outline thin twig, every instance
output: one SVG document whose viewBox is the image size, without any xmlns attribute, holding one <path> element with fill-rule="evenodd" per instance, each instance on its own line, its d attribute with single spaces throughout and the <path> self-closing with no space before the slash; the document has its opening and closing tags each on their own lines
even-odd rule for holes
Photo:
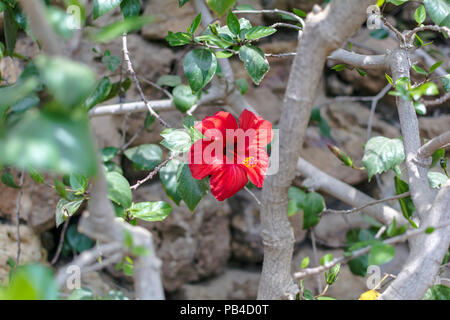
<svg viewBox="0 0 450 320">
<path fill-rule="evenodd" d="M 318 266 L 319 264 L 317 250 L 315 235 L 314 230 L 312 227 L 310 231 L 311 235 L 311 238 L 313 254 L 313 258 L 314 264 Z M 322 284 L 320 276 L 318 275 L 316 279 L 317 281 L 318 287 L 318 291 L 321 292 L 322 292 Z"/>
<path fill-rule="evenodd" d="M 305 24 L 304 20 L 295 14 L 294 13 L 278 9 L 273 9 L 271 10 L 234 10 L 233 13 L 236 14 L 284 14 L 289 16 L 293 18 L 299 22 L 304 28 Z"/>
<path fill-rule="evenodd" d="M 410 196 L 410 191 L 397 195 L 383 199 L 371 202 L 359 207 L 347 210 L 336 210 L 328 209 L 322 212 L 322 214 L 331 214 L 329 213 L 336 214 L 349 214 L 361 211 L 366 208 L 370 206 L 389 201 L 394 200 L 401 199 Z"/>
<path fill-rule="evenodd" d="M 265 56 L 268 57 L 275 57 L 279 58 L 286 57 L 294 56 L 297 54 L 294 52 L 290 52 L 288 53 L 282 53 L 278 54 L 272 53 L 266 53 Z"/>
<path fill-rule="evenodd" d="M 131 77 L 140 95 L 142 100 L 145 104 L 151 114 L 157 118 L 160 123 L 164 126 L 168 128 L 172 127 L 158 115 L 153 109 L 150 105 L 149 101 L 146 98 L 132 65 L 132 63 L 129 56 L 129 53 L 127 45 L 127 36 L 125 33 L 122 38 L 122 40 L 124 60 L 127 65 L 127 71 Z"/>
<path fill-rule="evenodd" d="M 287 23 L 278 22 L 273 24 L 269 27 L 276 28 L 280 27 L 291 28 L 299 31 L 303 29 L 302 28 L 296 25 Z"/>
<path fill-rule="evenodd" d="M 450 100 L 450 92 L 447 93 L 441 97 L 434 100 L 421 100 L 427 107 L 434 106 L 442 105 L 443 104 L 448 100 Z"/>
<path fill-rule="evenodd" d="M 371 136 L 372 132 L 372 126 L 376 108 L 379 101 L 380 100 L 386 95 L 391 88 L 391 84 L 389 84 L 384 88 L 375 96 L 372 99 L 371 107 L 367 126 L 367 140 L 369 140 Z"/>
<path fill-rule="evenodd" d="M 24 171 L 23 169 L 20 173 L 20 177 L 19 188 L 20 188 L 16 201 L 16 213 L 17 233 L 17 249 L 16 262 L 15 266 L 17 267 L 19 265 L 21 252 L 21 246 L 20 225 L 20 215 L 21 209 L 20 211 L 21 204 L 21 200 L 23 192 L 24 176 Z"/>
<path fill-rule="evenodd" d="M 141 77 L 142 81 L 143 81 L 148 84 L 161 91 L 170 99 L 173 99 L 173 95 L 167 90 L 162 87 L 156 83 L 145 78 L 146 77 Z"/>
<path fill-rule="evenodd" d="M 144 179 L 140 180 L 138 180 L 136 184 L 130 187 L 131 190 L 135 190 L 141 186 L 141 185 L 150 180 L 164 167 L 166 166 L 168 162 L 174 159 L 175 155 L 175 154 L 162 162 L 149 173 Z"/>
<path fill-rule="evenodd" d="M 63 244 L 64 244 L 65 234 L 67 230 L 71 216 L 68 216 L 64 224 L 61 232 L 59 241 L 58 245 L 57 250 L 50 264 L 53 265 L 58 261 L 60 254 L 62 250 Z"/>
</svg>

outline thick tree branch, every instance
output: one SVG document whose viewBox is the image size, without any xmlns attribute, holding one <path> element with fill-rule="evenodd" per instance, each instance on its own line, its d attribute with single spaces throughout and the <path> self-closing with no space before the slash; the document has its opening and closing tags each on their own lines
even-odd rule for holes
<svg viewBox="0 0 450 320">
<path fill-rule="evenodd" d="M 297 49 L 286 90 L 280 122 L 280 141 L 279 170 L 277 174 L 266 177 L 262 193 L 263 205 L 261 212 L 262 235 L 264 246 L 264 258 L 263 269 L 258 292 L 258 299 L 279 299 L 284 296 L 294 294 L 299 290 L 293 281 L 290 271 L 293 249 L 294 237 L 293 232 L 287 217 L 288 190 L 295 175 L 296 166 L 302 146 L 315 95 L 326 60 L 329 55 L 343 44 L 345 40 L 357 30 L 365 20 L 367 7 L 375 3 L 375 0 L 365 0 L 356 2 L 351 0 L 332 1 L 322 12 L 311 13 L 308 17 Z"/>
<path fill-rule="evenodd" d="M 422 159 L 425 159 L 432 156 L 433 153 L 439 149 L 444 148 L 450 145 L 450 131 L 447 131 L 439 136 L 432 139 L 422 146 L 418 151 L 417 156 Z"/>
<path fill-rule="evenodd" d="M 386 55 L 365 55 L 352 52 L 342 49 L 338 49 L 331 54 L 328 58 L 332 60 L 335 60 L 355 67 L 365 69 L 382 69 L 386 67 Z"/>
</svg>

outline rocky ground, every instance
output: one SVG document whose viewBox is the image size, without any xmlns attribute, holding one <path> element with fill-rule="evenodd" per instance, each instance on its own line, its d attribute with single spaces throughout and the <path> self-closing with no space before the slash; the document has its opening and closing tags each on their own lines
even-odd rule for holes
<svg viewBox="0 0 450 320">
<path fill-rule="evenodd" d="M 158 255 L 163 261 L 163 280 L 168 298 L 201 299 L 255 299 L 263 256 L 263 250 L 260 236 L 259 207 L 246 192 L 241 192 L 221 204 L 210 195 L 204 198 L 193 215 L 184 205 L 174 207 L 173 213 L 163 222 L 141 224 L 154 234 Z M 331 139 L 322 137 L 314 124 L 308 128 L 303 157 L 329 174 L 376 196 L 374 182 L 368 184 L 366 173 L 341 166 L 327 148 L 327 143 L 332 142 L 338 145 L 354 159 L 362 159 L 370 104 L 333 101 L 332 96 L 355 95 L 376 95 L 386 84 L 383 71 L 372 71 L 363 79 L 354 69 L 337 73 L 326 68 L 316 104 L 331 127 Z M 155 15 L 157 23 L 147 25 L 141 33 L 129 35 L 128 45 L 135 68 L 140 75 L 154 81 L 166 73 L 183 75 L 181 63 L 185 50 L 170 48 L 163 38 L 170 31 L 183 31 L 197 14 L 190 2 L 181 9 L 177 9 L 177 0 L 145 0 L 145 13 Z M 55 252 L 60 230 L 55 228 L 54 212 L 58 198 L 54 190 L 34 184 L 28 177 L 25 181 L 21 207 L 21 239 L 22 247 L 21 262 L 49 262 Z M 247 98 L 264 118 L 276 124 L 280 116 L 283 95 L 292 59 L 272 58 L 270 71 L 260 86 L 250 85 Z M 17 191 L 0 184 L 0 281 L 7 281 L 9 268 L 7 264 L 8 257 L 15 258 L 17 246 L 15 219 Z M 342 254 L 345 234 L 349 228 L 365 226 L 366 222 L 359 217 L 347 218 L 326 216 L 315 229 L 319 257 L 326 253 Z M 122 289 L 132 298 L 132 280 L 111 267 L 101 272 L 89 273 L 82 282 L 101 296 L 111 289 Z M 400 134 L 393 98 L 388 96 L 380 100 L 373 126 L 373 134 L 399 138 Z M 122 116 L 106 116 L 92 120 L 99 147 L 121 145 Z M 355 299 L 366 289 L 365 279 L 351 274 L 348 267 L 343 267 L 339 281 L 329 290 L 329 295 L 342 299 Z M 420 118 L 422 138 L 430 138 L 450 128 L 449 108 L 440 107 L 431 111 L 428 116 Z M 296 233 L 296 252 L 292 268 L 298 268 L 302 257 L 312 257 L 311 235 L 301 229 L 302 219 L 300 214 L 290 218 Z M 363 30 L 353 37 L 355 50 L 367 53 L 391 49 L 395 45 L 390 39 L 380 40 L 372 38 Z M 290 9 L 294 7 L 309 11 L 316 0 L 295 1 L 291 0 L 249 0 L 237 2 L 252 5 L 256 8 L 275 8 Z M 264 51 L 274 53 L 294 51 L 296 46 L 296 34 L 284 33 L 260 44 Z M 169 200 L 157 180 L 138 189 L 133 195 L 134 201 Z M 91 43 L 83 42 L 75 58 L 89 64 L 101 76 L 109 73 L 98 58 L 93 57 Z M 17 60 L 5 58 L 0 61 L 0 70 L 4 83 L 14 83 L 24 66 Z M 407 245 L 399 245 L 395 260 L 383 267 L 386 272 L 397 273 L 408 253 Z M 32 41 L 21 34 L 16 51 L 28 57 L 35 57 L 39 50 Z M 152 131 L 143 133 L 132 144 L 160 143 L 159 124 L 155 123 Z M 130 115 L 126 124 L 128 139 L 141 127 L 145 117 L 144 113 Z M 121 56 L 120 39 L 105 45 L 96 46 L 99 52 L 109 49 L 113 55 Z M 170 123 L 178 125 L 183 116 L 178 112 L 167 112 L 160 115 Z M 134 172 L 126 161 L 122 161 L 126 176 L 133 182 L 144 174 Z M 232 59 L 232 65 L 237 77 L 248 78 L 240 62 Z M 144 86 L 145 93 L 152 99 L 164 98 L 160 92 L 149 86 Z M 201 107 L 196 113 L 197 119 L 212 114 L 215 107 Z M 255 25 L 270 22 L 274 18 L 255 15 L 250 18 Z M 327 196 L 328 207 L 343 208 L 344 204 Z M 306 281 L 307 288 L 317 290 L 318 280 L 313 278 Z M 104 24 L 117 16 L 117 12 L 102 17 L 97 23 Z M 137 92 L 129 90 L 126 101 L 139 101 Z M 392 179 L 386 179 L 387 188 L 392 187 Z M 55 177 L 47 176 L 49 182 Z"/>
</svg>

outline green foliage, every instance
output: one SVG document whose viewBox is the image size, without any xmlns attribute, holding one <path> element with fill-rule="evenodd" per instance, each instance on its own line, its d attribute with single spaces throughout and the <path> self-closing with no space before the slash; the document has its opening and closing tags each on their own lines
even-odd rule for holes
<svg viewBox="0 0 450 320">
<path fill-rule="evenodd" d="M 6 171 L 2 173 L 1 180 L 2 183 L 11 188 L 15 188 L 19 189 L 20 188 L 16 183 L 14 179 L 14 178 L 10 172 L 6 172 Z"/>
<path fill-rule="evenodd" d="M 320 220 L 319 214 L 324 210 L 324 200 L 322 196 L 317 193 L 314 192 L 306 194 L 303 206 L 303 229 L 307 229 L 316 225 Z"/>
<path fill-rule="evenodd" d="M 121 11 L 125 19 L 126 18 L 139 16 L 141 9 L 141 7 L 140 0 L 122 0 L 120 5 Z"/>
<path fill-rule="evenodd" d="M 177 176 L 178 185 L 177 188 L 177 192 L 180 197 L 185 203 L 192 212 L 193 212 L 200 201 L 205 194 L 208 190 L 208 184 L 206 178 L 202 180 L 197 180 L 193 178 L 190 170 L 187 164 L 183 164 L 179 166 Z"/>
<path fill-rule="evenodd" d="M 102 58 L 102 63 L 105 64 L 110 71 L 113 72 L 118 68 L 121 62 L 121 60 L 120 58 L 116 56 L 112 56 L 109 50 L 107 50 L 104 52 L 104 56 Z"/>
<path fill-rule="evenodd" d="M 248 30 L 245 34 L 245 38 L 248 40 L 255 40 L 272 35 L 273 34 L 277 31 L 275 28 L 263 26 L 255 26 Z"/>
<path fill-rule="evenodd" d="M 428 178 L 429 183 L 432 189 L 439 189 L 446 183 L 448 179 L 447 176 L 441 173 L 437 172 L 428 172 L 427 176 Z"/>
<path fill-rule="evenodd" d="M 9 130 L 5 138 L 0 140 L 0 162 L 24 168 L 32 167 L 37 169 L 50 170 L 61 173 L 79 172 L 92 177 L 96 172 L 96 153 L 93 145 L 88 122 L 84 117 L 79 120 L 72 120 L 66 116 L 58 115 L 44 112 L 38 113 L 33 112 L 25 115 L 22 121 Z"/>
<path fill-rule="evenodd" d="M 436 25 L 445 26 L 450 28 L 450 0 L 424 0 L 424 4 L 426 9 L 426 11 L 432 20 Z"/>
<path fill-rule="evenodd" d="M 193 94 L 191 89 L 189 86 L 185 85 L 178 85 L 173 91 L 172 93 L 174 98 L 174 103 L 177 109 L 182 112 L 187 112 L 190 108 L 196 104 L 199 98 L 200 94 L 200 92 L 197 94 Z"/>
<path fill-rule="evenodd" d="M 130 214 L 134 217 L 143 220 L 151 222 L 162 221 L 170 215 L 172 208 L 169 204 L 163 201 L 159 201 L 157 202 L 147 202 L 133 203 L 129 210 Z"/>
<path fill-rule="evenodd" d="M 65 199 L 60 199 L 57 204 L 56 209 L 55 218 L 56 216 L 56 226 L 59 227 L 62 223 L 66 221 L 68 217 L 69 217 L 76 213 L 79 208 L 84 201 L 84 199 L 77 200 L 73 201 L 68 201 Z"/>
<path fill-rule="evenodd" d="M 391 139 L 380 136 L 371 138 L 367 143 L 362 161 L 363 166 L 367 169 L 369 180 L 370 181 L 373 176 L 387 171 L 396 167 L 403 162 L 405 158 L 403 144 L 400 139 Z"/>
<path fill-rule="evenodd" d="M 425 21 L 426 17 L 426 11 L 424 6 L 422 5 L 420 5 L 416 10 L 414 16 L 415 19 L 418 24 L 420 25 Z"/>
<path fill-rule="evenodd" d="M 425 300 L 450 300 L 450 287 L 444 285 L 438 284 L 440 285 L 434 285 L 428 289 L 424 297 L 422 298 Z"/>
<path fill-rule="evenodd" d="M 217 69 L 217 60 L 213 52 L 209 49 L 194 49 L 187 54 L 183 62 L 183 66 L 186 78 L 187 79 L 192 90 L 193 95 L 197 93 L 211 81 Z"/>
<path fill-rule="evenodd" d="M 132 160 L 133 165 L 136 170 L 151 170 L 155 168 L 162 160 L 162 152 L 161 148 L 157 145 L 151 144 L 144 144 L 136 147 L 130 148 L 125 150 L 124 154 L 131 162 Z"/>
<path fill-rule="evenodd" d="M 415 211 L 415 207 L 413 202 L 410 196 L 398 200 L 404 217 L 410 221 Z M 409 191 L 409 187 L 408 183 L 402 180 L 398 177 L 394 177 L 394 178 L 396 194 L 398 195 Z"/>
<path fill-rule="evenodd" d="M 123 0 L 94 0 L 93 11 L 93 15 L 94 19 L 96 19 L 105 14 L 111 10 L 119 6 L 122 1 Z"/>
<path fill-rule="evenodd" d="M 159 78 L 156 84 L 160 86 L 176 87 L 177 86 L 182 84 L 181 78 L 179 76 L 173 75 L 164 75 Z"/>
<path fill-rule="evenodd" d="M 164 138 L 160 145 L 162 145 L 171 151 L 176 153 L 180 153 L 187 152 L 190 148 L 192 144 L 191 138 L 189 134 L 185 130 L 181 130 L 169 128 L 161 132 L 161 136 Z"/>
<path fill-rule="evenodd" d="M 58 291 L 56 282 L 54 281 L 53 272 L 50 268 L 42 265 L 34 264 L 23 266 L 17 267 L 12 274 L 9 286 L 5 288 L 0 287 L 0 300 L 56 300 L 58 297 Z"/>
<path fill-rule="evenodd" d="M 116 172 L 109 172 L 105 174 L 108 187 L 108 198 L 115 203 L 125 208 L 129 208 L 131 205 L 132 195 L 129 183 L 128 182 L 125 177 L 120 174 Z"/>
<path fill-rule="evenodd" d="M 107 77 L 103 77 L 97 84 L 94 90 L 86 100 L 85 103 L 85 108 L 88 110 L 92 109 L 95 106 L 100 103 L 104 101 L 108 98 L 110 93 L 112 89 L 112 85 L 109 78 Z"/>
<path fill-rule="evenodd" d="M 78 232 L 76 224 L 71 224 L 68 228 L 66 234 L 65 241 L 69 245 L 71 249 L 75 250 L 78 253 L 80 253 L 91 248 L 94 244 L 94 241 L 88 237 L 83 234 Z"/>
<path fill-rule="evenodd" d="M 395 256 L 395 248 L 389 245 L 380 243 L 381 244 L 376 244 L 372 246 L 370 250 L 368 264 L 371 265 L 381 265 L 387 263 L 392 260 Z"/>
<path fill-rule="evenodd" d="M 239 50 L 239 58 L 244 62 L 244 66 L 247 72 L 255 84 L 259 85 L 265 75 L 269 70 L 269 64 L 262 50 L 254 46 L 250 45 L 245 45 L 247 46 L 242 46 Z"/>
<path fill-rule="evenodd" d="M 219 17 L 223 15 L 234 5 L 235 1 L 236 0 L 206 0 L 206 1 L 208 5 Z"/>
<path fill-rule="evenodd" d="M 166 166 L 161 169 L 159 173 L 160 180 L 164 190 L 171 200 L 172 199 L 179 206 L 181 199 L 177 191 L 178 183 L 177 178 L 178 169 L 182 163 L 178 160 L 175 159 L 168 162 Z"/>
<path fill-rule="evenodd" d="M 123 35 L 124 33 L 128 33 L 139 30 L 146 24 L 154 22 L 154 18 L 151 16 L 140 16 L 136 17 L 127 17 L 122 21 L 118 21 L 110 24 L 104 27 L 96 33 L 91 34 L 92 40 L 105 43 Z"/>
<path fill-rule="evenodd" d="M 236 85 L 239 89 L 240 92 L 243 96 L 248 91 L 249 85 L 247 80 L 243 78 L 242 78 L 235 80 Z"/>
</svg>

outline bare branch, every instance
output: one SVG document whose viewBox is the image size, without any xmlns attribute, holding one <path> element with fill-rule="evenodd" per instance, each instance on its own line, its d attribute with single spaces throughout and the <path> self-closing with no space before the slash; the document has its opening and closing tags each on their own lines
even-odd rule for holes
<svg viewBox="0 0 450 320">
<path fill-rule="evenodd" d="M 125 33 L 122 38 L 123 53 L 124 59 L 125 62 L 127 66 L 127 70 L 133 81 L 140 95 L 142 100 L 151 114 L 164 126 L 168 128 L 172 127 L 158 115 L 153 109 L 149 102 L 145 96 L 138 80 L 135 72 L 133 68 L 132 63 L 129 56 L 129 53 L 127 45 L 127 38 Z"/>
<path fill-rule="evenodd" d="M 439 149 L 448 147 L 450 144 L 450 131 L 447 131 L 439 136 L 432 139 L 422 146 L 418 151 L 418 157 L 423 158 L 423 159 L 432 156 L 433 153 Z"/>
<path fill-rule="evenodd" d="M 422 99 L 421 101 L 427 106 L 429 107 L 442 105 L 445 102 L 449 100 L 450 100 L 450 92 L 447 93 L 441 97 L 434 100 L 426 100 Z"/>
<path fill-rule="evenodd" d="M 430 30 L 428 31 L 442 32 L 446 32 L 450 37 L 450 28 L 446 27 L 447 26 L 429 25 L 423 25 L 407 32 L 406 32 L 405 36 L 411 44 L 414 40 L 414 35 L 420 32 Z"/>
<path fill-rule="evenodd" d="M 349 214 L 362 211 L 364 209 L 370 206 L 371 206 L 389 201 L 394 200 L 402 199 L 403 198 L 410 196 L 410 191 L 397 195 L 382 199 L 371 202 L 359 207 L 347 210 L 336 210 L 328 209 L 322 212 L 322 214 Z"/>
<path fill-rule="evenodd" d="M 338 49 L 331 54 L 328 58 L 334 60 L 356 67 L 364 69 L 382 69 L 386 67 L 386 55 L 365 55 L 359 54 L 342 49 Z"/>
<path fill-rule="evenodd" d="M 236 14 L 283 14 L 289 16 L 294 19 L 298 21 L 304 28 L 305 24 L 305 23 L 303 19 L 295 14 L 294 13 L 278 9 L 274 8 L 276 9 L 260 10 L 234 10 L 233 13 Z"/>
</svg>

